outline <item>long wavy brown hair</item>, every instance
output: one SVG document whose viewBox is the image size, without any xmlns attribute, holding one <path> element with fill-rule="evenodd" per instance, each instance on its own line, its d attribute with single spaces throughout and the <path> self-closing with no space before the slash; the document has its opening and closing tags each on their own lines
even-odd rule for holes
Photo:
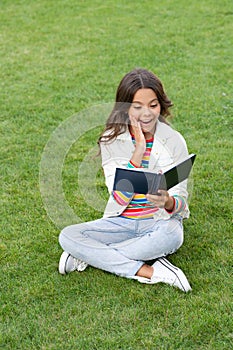
<svg viewBox="0 0 233 350">
<path fill-rule="evenodd" d="M 168 97 L 165 92 L 162 84 L 159 78 L 153 73 L 145 69 L 139 69 L 135 69 L 125 75 L 121 81 L 117 89 L 115 103 L 113 109 L 106 122 L 105 128 L 99 138 L 98 143 L 102 141 L 107 142 L 114 140 L 118 136 L 126 131 L 130 122 L 128 114 L 129 107 L 133 100 L 134 96 L 139 89 L 146 88 L 152 89 L 155 93 L 157 97 L 160 104 L 161 110 L 159 118 L 160 121 L 169 124 L 166 119 L 171 114 L 168 108 L 172 106 L 172 103 Z M 106 135 L 103 137 L 104 133 Z"/>
</svg>

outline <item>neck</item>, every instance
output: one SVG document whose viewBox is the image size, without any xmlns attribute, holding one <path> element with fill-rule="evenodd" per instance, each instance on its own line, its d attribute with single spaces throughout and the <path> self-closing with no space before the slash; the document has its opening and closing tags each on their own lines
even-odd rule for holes
<svg viewBox="0 0 233 350">
<path fill-rule="evenodd" d="M 150 139 L 155 135 L 149 132 L 143 132 L 144 136 L 146 140 Z"/>
</svg>

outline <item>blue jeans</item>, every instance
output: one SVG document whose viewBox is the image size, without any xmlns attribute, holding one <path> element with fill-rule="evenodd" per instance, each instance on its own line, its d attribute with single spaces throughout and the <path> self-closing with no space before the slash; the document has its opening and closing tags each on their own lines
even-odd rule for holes
<svg viewBox="0 0 233 350">
<path fill-rule="evenodd" d="M 183 228 L 182 221 L 174 217 L 167 220 L 163 220 L 155 221 L 154 219 L 134 220 L 120 217 L 104 218 L 84 223 L 69 226 L 63 229 L 60 234 L 59 239 L 60 244 L 64 251 L 68 252 L 74 257 L 82 260 L 92 266 L 124 277 L 131 278 L 136 274 L 145 261 L 155 259 L 175 252 L 183 244 Z"/>
</svg>

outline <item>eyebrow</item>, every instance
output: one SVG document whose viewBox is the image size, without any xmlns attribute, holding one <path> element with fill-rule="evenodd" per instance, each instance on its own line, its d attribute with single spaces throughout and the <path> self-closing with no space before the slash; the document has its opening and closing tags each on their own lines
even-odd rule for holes
<svg viewBox="0 0 233 350">
<path fill-rule="evenodd" d="M 155 98 L 153 99 L 148 103 L 151 103 L 155 101 L 159 101 L 157 100 L 159 99 Z M 143 104 L 142 102 L 138 101 L 132 101 L 132 103 L 136 103 Z"/>
</svg>

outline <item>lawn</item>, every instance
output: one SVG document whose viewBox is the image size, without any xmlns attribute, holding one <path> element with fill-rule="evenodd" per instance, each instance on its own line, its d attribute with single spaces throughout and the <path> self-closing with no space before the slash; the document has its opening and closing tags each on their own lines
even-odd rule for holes
<svg viewBox="0 0 233 350">
<path fill-rule="evenodd" d="M 0 5 L 1 163 L 1 233 L 0 237 L 1 277 L 1 298 L 0 349 L 16 349 L 139 350 L 178 350 L 224 350 L 233 348 L 232 293 L 232 138 L 233 90 L 232 86 L 233 28 L 233 5 L 231 0 L 124 1 L 44 0 L 2 0 Z M 101 217 L 107 195 L 99 158 L 89 156 L 97 151 L 96 142 L 115 97 L 116 88 L 123 75 L 135 67 L 144 67 L 155 72 L 163 82 L 168 95 L 174 103 L 172 125 L 185 136 L 190 153 L 196 153 L 197 157 L 191 179 L 190 218 L 185 223 L 185 244 L 169 260 L 184 270 L 194 290 L 187 294 L 164 284 L 144 285 L 89 267 L 85 272 L 61 276 L 57 270 L 61 249 L 58 243 L 59 230 L 67 224 L 81 220 L 91 220 Z"/>
</svg>

